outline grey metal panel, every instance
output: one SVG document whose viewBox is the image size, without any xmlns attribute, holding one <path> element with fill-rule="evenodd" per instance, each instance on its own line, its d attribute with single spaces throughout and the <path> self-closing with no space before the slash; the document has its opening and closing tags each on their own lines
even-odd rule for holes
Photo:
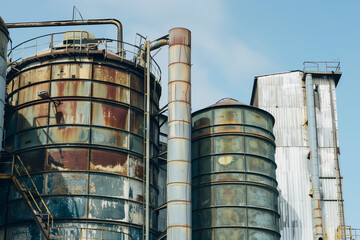
<svg viewBox="0 0 360 240">
<path fill-rule="evenodd" d="M 325 201 L 327 202 L 323 202 L 324 216 L 325 221 L 324 222 L 324 229 L 326 232 L 330 240 L 331 239 L 336 240 L 336 233 L 337 227 L 341 224 L 339 220 L 340 219 L 339 214 L 339 205 L 337 201 Z"/>
<path fill-rule="evenodd" d="M 323 177 L 336 177 L 334 169 L 335 169 L 334 149 L 332 148 L 319 148 L 320 163 L 321 165 L 320 172 L 320 176 Z"/>
<path fill-rule="evenodd" d="M 276 172 L 280 195 L 281 231 L 282 239 L 289 240 L 295 240 L 312 239 L 312 219 L 309 193 L 311 188 L 309 177 L 308 165 L 310 162 L 307 158 L 309 153 L 306 129 L 306 118 L 303 89 L 303 74 L 300 70 L 294 72 L 282 73 L 257 77 L 257 85 L 254 94 L 256 97 L 255 106 L 270 112 L 275 118 L 274 134 L 276 139 L 277 148 L 275 157 L 278 168 Z M 318 94 L 315 95 L 317 120 L 317 125 L 319 144 L 320 178 L 335 178 L 335 167 L 333 135 L 331 116 L 329 81 L 332 88 L 332 98 L 334 106 L 335 131 L 338 132 L 335 86 L 334 80 L 319 78 L 314 78 L 314 82 L 318 85 Z M 328 238 L 332 240 L 335 236 L 333 230 L 329 233 L 327 227 L 339 223 L 339 213 L 337 203 L 324 201 L 322 204 L 323 208 L 324 228 L 324 232 L 328 232 Z M 321 179 L 323 198 L 336 196 L 337 189 L 333 179 Z"/>
</svg>

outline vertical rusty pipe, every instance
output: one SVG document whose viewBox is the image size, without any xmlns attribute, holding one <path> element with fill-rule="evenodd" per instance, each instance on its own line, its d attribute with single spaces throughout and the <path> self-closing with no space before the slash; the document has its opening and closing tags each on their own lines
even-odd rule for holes
<svg viewBox="0 0 360 240">
<path fill-rule="evenodd" d="M 145 152 L 146 166 L 146 204 L 145 209 L 146 207 L 145 216 L 145 239 L 147 240 L 151 239 L 149 237 L 150 221 L 149 217 L 150 217 L 149 213 L 150 207 L 150 172 L 150 94 L 151 90 L 150 85 L 150 65 L 151 61 L 150 54 L 150 41 L 146 41 L 146 55 L 147 53 L 146 60 L 146 91 L 145 96 L 146 96 L 145 125 L 145 144 L 146 148 Z"/>
<path fill-rule="evenodd" d="M 309 145 L 311 153 L 311 175 L 313 188 L 313 192 L 312 207 L 314 224 L 315 236 L 315 240 L 323 240 L 322 212 L 321 207 L 321 197 L 320 188 L 319 171 L 318 148 L 316 117 L 314 98 L 314 89 L 313 82 L 311 74 L 306 74 L 306 107 L 307 111 L 308 131 Z"/>
<path fill-rule="evenodd" d="M 338 153 L 338 145 L 337 140 L 338 142 L 335 114 L 335 108 L 334 104 L 333 95 L 332 85 L 334 81 L 333 79 L 329 79 L 328 83 L 329 85 L 329 94 L 330 98 L 331 114 L 332 123 L 333 135 L 333 142 L 334 156 L 335 164 L 336 178 L 337 194 L 338 210 L 340 225 L 345 227 L 344 210 L 343 200 L 342 185 L 342 179 L 340 171 L 340 167 Z"/>
<path fill-rule="evenodd" d="M 191 71 L 191 32 L 183 28 L 174 28 L 169 31 L 169 72 L 168 95 L 168 144 L 167 177 L 167 239 L 172 240 L 190 240 L 192 232 L 191 229 L 191 79 L 190 75 Z"/>
<path fill-rule="evenodd" d="M 0 141 L 1 147 L 0 145 L 0 150 L 2 150 L 3 144 L 3 116 L 5 104 L 6 81 L 7 57 L 7 47 L 9 39 L 9 33 L 6 26 L 1 17 L 0 18 Z"/>
</svg>

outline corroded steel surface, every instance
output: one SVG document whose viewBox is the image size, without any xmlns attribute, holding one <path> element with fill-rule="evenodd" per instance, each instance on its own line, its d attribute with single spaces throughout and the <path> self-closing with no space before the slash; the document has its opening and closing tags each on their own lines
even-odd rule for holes
<svg viewBox="0 0 360 240">
<path fill-rule="evenodd" d="M 8 76 L 8 85 L 7 100 L 12 107 L 6 110 L 6 150 L 19 153 L 53 215 L 56 226 L 89 227 L 100 228 L 128 233 L 135 239 L 142 239 L 144 198 L 143 194 L 144 168 L 143 158 L 144 116 L 144 96 L 143 69 L 123 63 L 90 55 L 80 56 L 48 56 L 47 60 L 22 64 L 19 72 L 9 71 Z M 0 191 L 10 198 L 0 200 L 0 211 L 6 213 L 7 219 L 0 220 L 0 236 L 5 230 L 9 238 L 17 238 L 22 235 L 26 239 L 37 239 L 40 233 L 31 222 L 31 216 L 17 193 L 6 185 L 0 185 Z M 158 187 L 157 183 L 158 167 L 156 159 L 151 159 L 150 195 L 151 229 L 152 238 L 155 238 L 157 227 L 157 217 L 154 210 L 157 206 Z M 158 122 L 152 118 L 151 146 L 151 157 L 158 154 Z M 158 112 L 159 84 L 152 76 L 151 100 L 152 112 Z M 48 91 L 51 99 L 41 99 L 37 93 L 44 90 Z"/>
<path fill-rule="evenodd" d="M 2 18 L 0 16 L 0 141 L 1 147 L 0 145 L 0 150 L 2 150 L 3 134 L 3 125 L 4 123 L 3 118 L 5 103 L 6 80 L 7 58 L 7 47 L 9 39 L 9 33 L 4 22 Z"/>
<path fill-rule="evenodd" d="M 274 120 L 270 114 L 262 110 L 232 101 L 225 101 L 220 104 L 216 104 L 194 113 L 192 119 L 192 171 L 193 239 L 226 239 L 230 240 L 234 239 L 280 239 L 279 230 L 278 197 L 277 184 L 275 177 L 276 165 L 274 161 L 275 146 L 272 131 Z"/>
<path fill-rule="evenodd" d="M 283 239 L 291 239 L 298 240 L 314 238 L 314 232 L 310 192 L 312 185 L 311 180 L 309 153 L 309 141 L 306 108 L 305 79 L 306 74 L 301 71 L 286 72 L 255 77 L 253 96 L 251 104 L 270 112 L 277 119 L 274 128 L 274 134 L 276 138 L 276 155 L 278 187 L 280 191 L 279 206 L 281 216 L 280 223 L 281 235 Z M 319 172 L 321 188 L 321 202 L 323 223 L 325 239 L 334 240 L 337 227 L 342 224 L 343 213 L 342 209 L 343 199 L 339 195 L 341 188 L 338 183 L 341 179 L 338 166 L 339 162 L 338 149 L 339 143 L 338 136 L 336 97 L 336 84 L 342 73 L 321 72 L 315 73 L 311 72 L 316 89 L 315 94 L 316 116 L 316 126 L 318 133 Z"/>
<path fill-rule="evenodd" d="M 172 240 L 182 239 L 187 240 L 191 240 L 191 34 L 189 30 L 182 28 L 175 28 L 170 30 L 169 35 L 169 55 L 168 112 L 168 136 L 167 145 L 168 149 L 167 156 L 167 239 Z"/>
</svg>

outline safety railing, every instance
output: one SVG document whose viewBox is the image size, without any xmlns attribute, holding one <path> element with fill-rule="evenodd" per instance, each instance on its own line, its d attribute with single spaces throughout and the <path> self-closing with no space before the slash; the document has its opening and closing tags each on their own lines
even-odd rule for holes
<svg viewBox="0 0 360 240">
<path fill-rule="evenodd" d="M 359 229 L 353 228 L 349 226 L 339 226 L 337 229 L 337 234 L 336 239 L 339 240 L 360 240 L 360 227 Z"/>
<path fill-rule="evenodd" d="M 68 31 L 66 32 L 52 33 L 33 38 L 23 42 L 14 47 L 10 46 L 8 52 L 8 61 L 12 64 L 17 63 L 30 58 L 36 58 L 46 54 L 53 54 L 63 52 L 69 53 L 86 52 L 88 53 L 93 50 L 103 50 L 103 53 L 106 57 L 111 54 L 118 55 L 121 61 L 125 59 L 134 63 L 142 65 L 145 54 L 145 50 L 142 46 L 138 46 L 128 43 L 106 38 L 99 38 L 91 39 L 88 32 L 84 31 Z M 161 69 L 154 59 L 151 57 L 150 71 L 154 75 L 156 80 L 160 82 L 161 78 Z"/>
<path fill-rule="evenodd" d="M 315 62 L 309 61 L 307 61 L 303 63 L 303 71 L 306 72 L 340 72 L 340 62 L 324 61 L 325 62 L 317 61 L 313 61 Z"/>
<path fill-rule="evenodd" d="M 14 183 L 18 191 L 23 197 L 31 211 L 36 221 L 46 236 L 49 236 L 50 229 L 53 225 L 53 217 L 40 194 L 35 184 L 21 159 L 18 155 L 14 154 L 2 153 L 1 155 L 0 168 L 1 169 L 0 174 L 1 177 L 11 179 Z"/>
<path fill-rule="evenodd" d="M 110 239 L 125 240 L 132 240 L 132 236 L 131 235 L 127 233 L 110 230 L 90 228 L 84 227 L 53 227 L 51 231 L 51 235 L 52 235 L 50 239 L 61 240 L 67 240 L 71 239 L 82 240 L 106 240 Z"/>
</svg>

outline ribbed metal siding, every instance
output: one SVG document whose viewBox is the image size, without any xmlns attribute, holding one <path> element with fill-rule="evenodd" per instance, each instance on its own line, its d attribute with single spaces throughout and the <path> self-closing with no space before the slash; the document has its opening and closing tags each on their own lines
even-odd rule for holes
<svg viewBox="0 0 360 240">
<path fill-rule="evenodd" d="M 193 229 L 193 239 L 249 239 L 253 240 L 258 239 L 280 239 L 279 230 L 278 200 L 277 183 L 275 179 L 275 169 L 274 156 L 275 146 L 273 142 L 274 138 L 272 134 L 273 120 L 270 114 L 257 109 L 245 106 L 226 106 L 205 109 L 193 114 L 192 149 L 192 163 Z"/>
<path fill-rule="evenodd" d="M 142 239 L 144 197 L 143 192 L 143 176 L 144 98 L 143 70 L 129 64 L 88 56 L 77 56 L 50 58 L 46 61 L 36 61 L 19 69 L 20 73 L 10 72 L 8 76 L 8 102 L 14 107 L 6 112 L 6 150 L 18 153 L 30 172 L 54 218 L 56 226 L 93 227 L 126 232 L 132 235 L 133 239 Z M 31 217 L 23 201 L 12 187 L 8 195 L 0 204 L 7 207 L 7 218 L 0 228 L 7 228 L 7 239 L 17 238 L 23 234 L 38 240 L 39 232 L 31 222 Z M 157 229 L 157 216 L 153 210 L 157 205 L 158 188 L 157 179 L 158 171 L 157 159 L 151 159 L 151 219 L 152 239 L 154 239 Z M 158 122 L 152 118 L 151 147 L 151 157 L 158 154 Z M 158 112 L 159 87 L 152 77 L 152 113 Z M 55 101 L 62 103 L 57 107 L 48 99 L 42 100 L 36 94 L 45 89 Z M 7 186 L 1 186 L 3 192 L 7 192 Z M 15 224 L 21 224 L 21 229 Z"/>
<path fill-rule="evenodd" d="M 313 77 L 314 83 L 317 87 L 315 98 L 318 98 L 318 103 L 316 109 L 318 140 L 318 146 L 320 169 L 320 174 L 322 190 L 322 195 L 323 199 L 322 203 L 323 213 L 323 219 L 324 233 L 328 234 L 328 239 L 331 240 L 335 239 L 337 227 L 341 224 L 340 219 L 340 212 L 338 197 L 338 188 L 336 176 L 337 161 L 335 157 L 334 152 L 337 154 L 338 150 L 336 146 L 339 146 L 338 138 L 337 111 L 336 102 L 335 81 L 331 78 Z M 332 98 L 333 109 L 333 113 L 332 115 L 331 100 Z M 334 120 L 335 130 L 333 127 L 333 122 Z M 334 139 L 334 132 L 335 134 L 335 142 Z M 340 204 L 344 204 L 341 201 Z"/>
<path fill-rule="evenodd" d="M 303 72 L 299 71 L 257 77 L 257 84 L 253 105 L 271 113 L 275 118 L 274 134 L 276 138 L 276 151 L 275 158 L 278 167 L 276 171 L 280 194 L 280 211 L 281 217 L 280 226 L 282 239 L 291 240 L 313 239 L 313 233 L 310 192 L 311 188 L 308 160 L 309 147 L 307 135 L 305 99 L 303 76 Z M 337 131 L 337 119 L 335 85 L 334 80 L 317 77 L 313 77 L 314 84 L 318 86 L 315 98 L 319 151 L 320 169 L 320 180 L 322 188 L 322 206 L 324 231 L 327 235 L 327 239 L 335 239 L 335 231 L 339 221 L 339 211 L 336 199 L 337 195 L 334 152 L 333 131 Z M 336 129 L 332 129 L 330 101 L 330 92 L 333 100 Z M 329 92 L 329 82 L 333 90 Z"/>
</svg>

